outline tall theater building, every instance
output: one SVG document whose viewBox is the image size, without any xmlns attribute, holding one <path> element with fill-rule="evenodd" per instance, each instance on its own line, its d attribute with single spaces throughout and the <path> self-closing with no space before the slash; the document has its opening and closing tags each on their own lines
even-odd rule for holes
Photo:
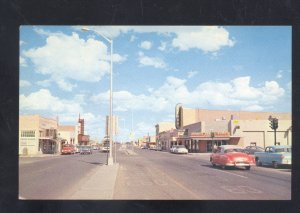
<svg viewBox="0 0 300 213">
<path fill-rule="evenodd" d="M 270 126 L 270 118 L 278 118 L 278 127 L 276 130 L 276 143 L 282 145 L 291 145 L 292 129 L 291 113 L 265 112 L 252 112 L 240 111 L 218 110 L 196 109 L 186 108 L 181 105 L 183 104 L 177 104 L 175 108 L 175 127 L 168 130 L 160 131 L 159 130 L 160 123 L 156 125 L 156 136 L 158 144 L 164 144 L 163 149 L 168 150 L 174 145 L 184 145 L 188 148 L 189 152 L 211 152 L 214 144 L 218 146 L 223 145 L 238 145 L 242 147 L 253 145 L 264 147 L 275 144 L 275 135 L 274 131 Z"/>
</svg>

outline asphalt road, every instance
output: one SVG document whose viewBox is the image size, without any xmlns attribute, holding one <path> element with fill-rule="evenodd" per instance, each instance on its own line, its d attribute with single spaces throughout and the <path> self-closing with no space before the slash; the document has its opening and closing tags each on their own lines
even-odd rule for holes
<svg viewBox="0 0 300 213">
<path fill-rule="evenodd" d="M 82 155 L 78 154 L 72 155 L 64 155 L 44 157 L 23 157 L 19 158 L 19 195 L 20 199 L 36 199 L 40 200 L 43 199 L 62 199 L 67 198 L 78 189 L 78 185 L 82 184 L 95 170 L 106 163 L 106 153 L 101 153 L 98 151 L 94 151 L 92 155 Z"/>
<path fill-rule="evenodd" d="M 128 200 L 132 199 L 137 200 L 230 200 L 291 200 L 291 169 L 278 169 L 252 166 L 250 170 L 238 169 L 230 169 L 226 170 L 212 167 L 209 161 L 209 154 L 198 154 L 179 155 L 166 152 L 147 150 L 135 148 L 133 154 L 129 154 L 124 150 L 118 151 L 118 161 L 120 165 L 114 192 L 114 199 Z"/>
</svg>

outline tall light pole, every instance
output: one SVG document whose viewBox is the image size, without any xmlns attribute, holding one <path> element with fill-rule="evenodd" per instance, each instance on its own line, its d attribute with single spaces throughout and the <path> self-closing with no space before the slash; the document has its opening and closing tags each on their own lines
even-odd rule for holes
<svg viewBox="0 0 300 213">
<path fill-rule="evenodd" d="M 113 165 L 112 147 L 113 147 L 112 143 L 113 135 L 112 131 L 113 113 L 113 108 L 112 110 L 113 102 L 112 83 L 113 61 L 113 40 L 108 38 L 100 33 L 94 30 L 92 30 L 88 28 L 82 28 L 82 31 L 91 31 L 99 35 L 104 38 L 104 39 L 110 43 L 111 56 L 110 69 L 110 103 L 109 128 L 109 138 L 110 144 L 109 153 L 109 157 L 107 163 L 109 165 Z"/>
</svg>

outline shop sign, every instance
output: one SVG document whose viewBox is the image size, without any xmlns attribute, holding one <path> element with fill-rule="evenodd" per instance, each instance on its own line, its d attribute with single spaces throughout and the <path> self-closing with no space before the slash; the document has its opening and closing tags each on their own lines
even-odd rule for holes
<svg viewBox="0 0 300 213">
<path fill-rule="evenodd" d="M 238 120 L 233 120 L 233 124 L 237 125 L 239 122 Z"/>
</svg>

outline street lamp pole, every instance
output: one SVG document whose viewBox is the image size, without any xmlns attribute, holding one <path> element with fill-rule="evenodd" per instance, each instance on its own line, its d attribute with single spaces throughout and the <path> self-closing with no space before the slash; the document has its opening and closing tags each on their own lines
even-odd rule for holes
<svg viewBox="0 0 300 213">
<path fill-rule="evenodd" d="M 82 28 L 83 31 L 92 31 L 102 37 L 110 43 L 111 54 L 110 67 L 110 99 L 109 122 L 109 140 L 110 144 L 109 153 L 109 157 L 107 163 L 109 165 L 113 165 L 112 147 L 113 147 L 112 141 L 113 141 L 112 125 L 113 119 L 113 102 L 112 104 L 113 99 L 112 86 L 113 82 L 112 81 L 113 63 L 113 40 L 111 39 L 109 39 L 105 36 L 93 30 L 86 28 Z"/>
</svg>

